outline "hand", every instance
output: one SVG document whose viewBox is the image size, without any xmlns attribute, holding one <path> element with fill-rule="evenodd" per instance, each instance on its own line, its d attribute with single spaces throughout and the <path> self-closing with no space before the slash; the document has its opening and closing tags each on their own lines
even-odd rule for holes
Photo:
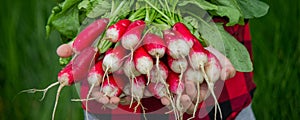
<svg viewBox="0 0 300 120">
<path fill-rule="evenodd" d="M 114 97 L 116 96 L 110 97 L 109 98 L 106 94 L 105 96 L 101 91 L 100 93 L 100 87 L 96 87 L 92 90 L 91 97 L 92 98 L 97 98 L 94 100 L 104 105 L 104 107 L 110 108 L 111 109 L 115 109 L 117 108 L 119 103 L 122 100 L 118 97 Z"/>
</svg>

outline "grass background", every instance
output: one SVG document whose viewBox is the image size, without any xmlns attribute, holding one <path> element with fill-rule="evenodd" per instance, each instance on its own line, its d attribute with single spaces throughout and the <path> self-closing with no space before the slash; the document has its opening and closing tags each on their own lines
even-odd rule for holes
<svg viewBox="0 0 300 120">
<path fill-rule="evenodd" d="M 37 87 L 42 88 L 55 81 L 56 81 L 56 76 L 60 68 L 55 50 L 60 43 L 58 34 L 54 33 L 50 36 L 50 40 L 45 39 L 45 31 L 44 27 L 52 7 L 56 4 L 56 0 L 2 0 L 0 7 L 0 108 L 0 120 L 17 119 L 50 119 L 53 105 L 55 91 L 56 87 L 50 90 L 44 101 L 39 101 L 40 94 L 23 94 L 16 96 L 18 92 L 24 89 Z M 257 119 L 300 119 L 300 88 L 299 90 L 300 82 L 300 56 L 300 37 L 299 22 L 300 18 L 299 1 L 279 1 L 263 0 L 271 6 L 268 14 L 262 18 L 254 19 L 250 21 L 253 42 L 254 58 L 254 77 L 257 87 L 253 103 L 253 108 Z M 78 97 L 77 92 L 73 86 L 63 89 L 57 110 L 56 119 L 83 119 L 83 114 L 79 103 L 70 102 L 69 99 Z"/>
</svg>

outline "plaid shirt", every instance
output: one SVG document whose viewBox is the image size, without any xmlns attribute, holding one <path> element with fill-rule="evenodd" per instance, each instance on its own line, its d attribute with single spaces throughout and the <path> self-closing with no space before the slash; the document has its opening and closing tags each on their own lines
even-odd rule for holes
<svg viewBox="0 0 300 120">
<path fill-rule="evenodd" d="M 242 109 L 246 107 L 251 103 L 254 91 L 256 87 L 253 80 L 253 72 L 237 72 L 234 77 L 225 81 L 220 80 L 215 84 L 215 94 L 219 98 L 218 101 L 221 107 L 223 118 L 230 119 L 234 119 Z M 127 119 L 131 119 L 138 120 L 143 118 L 142 111 L 140 107 L 138 108 L 137 113 L 133 113 L 136 103 L 134 103 L 132 108 L 130 109 L 128 105 L 118 105 L 119 108 L 114 110 L 108 109 L 103 110 L 102 105 L 94 101 L 89 101 L 89 112 L 91 113 L 98 114 L 103 116 L 107 116 L 112 120 Z M 164 115 L 164 113 L 169 110 L 161 104 L 160 100 L 153 97 L 142 99 L 142 103 L 145 108 L 147 113 L 147 118 L 152 115 L 151 119 L 167 119 L 174 120 L 174 114 Z M 251 39 L 249 25 L 247 19 L 244 26 L 238 25 L 228 27 L 224 26 L 225 30 L 236 38 L 240 42 L 246 47 L 250 54 L 252 60 L 252 52 Z M 214 101 L 212 97 L 208 97 L 206 101 L 199 103 L 199 109 L 197 110 L 195 119 L 214 119 Z M 87 81 L 81 83 L 81 92 L 80 94 L 81 98 L 85 98 L 89 88 Z M 226 23 L 226 20 L 222 18 L 215 18 L 214 21 Z M 184 113 L 184 120 L 192 116 Z M 82 104 L 83 109 L 85 109 L 85 101 Z M 218 113 L 217 117 L 220 119 Z M 216 89 L 217 88 L 222 88 L 220 89 Z"/>
</svg>

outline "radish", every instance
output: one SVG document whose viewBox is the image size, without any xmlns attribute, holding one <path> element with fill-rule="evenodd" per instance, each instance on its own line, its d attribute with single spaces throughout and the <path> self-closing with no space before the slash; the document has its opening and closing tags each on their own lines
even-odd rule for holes
<svg viewBox="0 0 300 120">
<path fill-rule="evenodd" d="M 158 83 L 160 82 L 164 84 L 166 84 L 166 80 L 168 76 L 168 67 L 162 62 L 160 62 L 158 66 L 159 69 L 156 68 L 158 67 L 153 67 L 151 71 L 150 72 L 150 81 L 154 83 Z"/>
<path fill-rule="evenodd" d="M 118 70 L 122 65 L 123 63 L 123 59 L 126 54 L 127 51 L 120 45 L 117 46 L 113 49 L 108 50 L 106 53 L 106 54 L 103 59 L 103 63 L 102 67 L 104 71 L 105 71 L 104 76 L 108 75 L 108 73 L 114 72 Z M 104 81 L 104 77 L 103 76 L 102 82 Z"/>
<path fill-rule="evenodd" d="M 143 47 L 139 47 L 138 49 L 134 51 L 133 58 L 135 66 L 137 70 L 138 71 L 142 74 L 146 74 L 148 77 L 147 85 L 149 84 L 150 80 L 150 72 L 153 66 L 153 61 L 151 57 L 145 50 Z"/>
<path fill-rule="evenodd" d="M 82 31 L 78 34 L 73 43 L 72 47 L 74 52 L 77 54 L 84 50 L 86 48 L 92 45 L 95 40 L 101 35 L 106 28 L 107 24 L 108 24 L 109 20 L 108 18 L 102 18 L 104 19 L 99 19 L 95 21 L 89 25 Z"/>
<path fill-rule="evenodd" d="M 73 52 L 72 47 L 70 44 L 63 44 L 59 46 L 56 51 L 57 55 L 62 58 L 66 58 L 72 56 Z"/>
<path fill-rule="evenodd" d="M 91 93 L 94 88 L 94 86 L 99 86 L 101 81 L 104 76 L 104 72 L 102 68 L 102 66 L 103 60 L 99 60 L 91 69 L 88 74 L 87 80 L 90 86 L 91 86 L 89 91 L 88 92 L 86 99 L 87 99 L 86 102 L 86 112 L 87 114 L 88 107 L 88 103 L 89 97 Z"/>
<path fill-rule="evenodd" d="M 163 39 L 157 35 L 151 33 L 147 33 L 149 34 L 146 34 L 143 40 L 143 46 L 148 53 L 153 57 L 156 58 L 156 66 L 158 70 L 159 68 L 159 58 L 163 57 L 165 53 L 166 49 L 166 47 L 165 43 Z"/>
<path fill-rule="evenodd" d="M 204 79 L 200 70 L 196 70 L 191 68 L 188 68 L 185 73 L 184 76 L 185 81 L 191 81 L 195 83 L 196 85 L 197 91 L 196 102 L 194 108 L 192 117 L 188 119 L 193 119 L 195 117 L 196 111 L 198 107 L 198 105 L 200 101 L 200 84 L 202 84 L 204 80 Z"/>
<path fill-rule="evenodd" d="M 221 68 L 220 63 L 216 57 L 216 56 L 209 52 L 207 58 L 208 56 L 208 61 L 205 65 L 205 71 L 203 68 L 202 71 L 204 76 L 204 80 L 206 81 L 208 88 L 208 89 L 211 93 L 212 97 L 214 98 L 215 104 L 215 120 L 216 118 L 217 110 L 217 106 L 220 113 L 220 117 L 222 120 L 222 112 L 219 104 L 213 89 L 214 87 L 215 82 L 220 79 Z"/>
<path fill-rule="evenodd" d="M 128 58 L 127 60 L 126 58 L 126 62 L 125 60 L 123 67 L 123 70 L 126 76 L 131 79 L 135 78 L 136 76 L 140 76 L 141 74 L 136 68 L 134 62 L 130 60 L 130 58 Z"/>
<path fill-rule="evenodd" d="M 184 39 L 181 34 L 176 31 L 172 30 L 164 30 L 163 33 L 163 37 L 166 42 L 167 48 L 167 54 L 174 58 L 174 59 L 178 59 L 178 58 L 187 56 L 189 54 L 190 48 L 188 44 Z"/>
<path fill-rule="evenodd" d="M 131 21 L 127 19 L 124 19 L 120 20 L 116 23 L 109 27 L 106 32 L 106 39 L 107 39 L 112 42 L 115 43 L 119 41 L 119 40 L 126 31 L 127 27 L 130 25 Z"/>
<path fill-rule="evenodd" d="M 137 102 L 137 104 L 135 108 L 134 107 L 134 111 L 135 113 L 137 109 L 140 104 L 144 113 L 145 113 L 143 105 L 141 104 L 141 100 L 143 97 L 144 92 L 146 85 L 146 80 L 144 75 L 139 75 L 141 76 L 138 76 L 134 79 L 131 82 L 132 86 L 131 84 L 131 91 L 132 99 L 130 104 L 130 108 L 131 108 L 133 100 L 133 97 Z"/>
<path fill-rule="evenodd" d="M 102 84 L 103 84 L 102 92 L 104 93 L 104 96 L 113 97 L 113 96 L 117 97 L 121 95 L 122 91 L 122 90 L 124 87 L 124 81 L 123 79 L 118 77 L 119 76 L 113 76 L 111 75 L 105 79 Z"/>
<path fill-rule="evenodd" d="M 179 111 L 179 116 L 177 117 L 181 116 L 182 118 L 183 113 L 183 109 L 181 105 L 180 104 L 180 99 L 182 94 L 184 90 L 184 86 L 183 82 L 180 82 L 179 75 L 176 73 L 172 71 L 170 71 L 168 75 L 167 82 L 169 85 L 169 89 L 172 93 L 176 95 L 177 98 L 175 102 L 176 109 Z"/>
<path fill-rule="evenodd" d="M 121 39 L 121 43 L 124 48 L 128 50 L 131 50 L 133 53 L 133 51 L 136 47 L 140 41 L 142 36 L 142 33 L 146 26 L 144 21 L 140 20 L 135 20 L 137 21 L 132 22 L 128 27 L 126 31 L 122 37 Z"/>
<path fill-rule="evenodd" d="M 171 70 L 176 73 L 179 73 L 179 82 L 182 82 L 182 77 L 183 79 L 184 70 L 185 72 L 188 66 L 188 63 L 185 57 L 177 59 L 175 59 L 170 56 L 167 57 L 168 62 L 168 66 L 169 65 Z"/>
<path fill-rule="evenodd" d="M 173 25 L 173 30 L 174 30 L 180 33 L 186 41 L 191 49 L 192 45 L 193 46 L 195 38 L 197 41 L 197 39 L 184 24 L 180 22 L 178 22 Z"/>
<path fill-rule="evenodd" d="M 194 69 L 198 69 L 198 70 L 202 68 L 200 67 L 204 67 L 204 66 L 208 60 L 207 56 L 208 52 L 207 50 L 203 48 L 203 47 L 199 41 L 194 41 L 194 46 L 193 44 L 192 50 L 191 48 L 188 58 L 189 56 L 189 61 L 192 68 Z"/>
<path fill-rule="evenodd" d="M 42 100 L 49 89 L 59 84 L 60 84 L 58 89 L 57 90 L 56 98 L 52 115 L 52 120 L 54 120 L 55 114 L 56 109 L 59 98 L 60 93 L 63 87 L 66 86 L 70 86 L 74 84 L 76 82 L 78 82 L 84 79 L 87 75 L 88 71 L 94 62 L 97 57 L 97 49 L 92 47 L 89 47 L 85 49 L 68 64 L 58 73 L 58 82 L 56 82 L 48 86 L 47 88 L 43 89 L 34 89 L 24 90 L 19 93 L 25 92 L 30 93 L 34 93 L 38 91 L 44 92 L 43 93 L 43 97 L 40 99 Z"/>
</svg>

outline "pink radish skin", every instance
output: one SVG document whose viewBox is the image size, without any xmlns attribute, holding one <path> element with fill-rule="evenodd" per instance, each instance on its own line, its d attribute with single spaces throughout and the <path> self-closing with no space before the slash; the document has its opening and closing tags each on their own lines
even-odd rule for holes
<svg viewBox="0 0 300 120">
<path fill-rule="evenodd" d="M 157 83 L 150 83 L 147 87 L 148 89 L 153 95 L 155 97 L 158 99 L 162 99 L 160 98 L 167 96 L 167 92 L 164 84 L 160 83 L 155 84 Z"/>
<path fill-rule="evenodd" d="M 179 75 L 177 73 L 170 71 L 167 79 L 167 83 L 169 84 L 169 90 L 173 93 L 177 95 L 181 95 L 182 94 L 184 90 L 184 86 L 183 82 L 180 82 L 179 79 Z"/>
<path fill-rule="evenodd" d="M 148 53 L 153 57 L 156 58 L 156 57 L 160 58 L 164 56 L 166 50 L 166 46 L 164 40 L 160 37 L 157 35 L 150 33 L 146 34 L 143 40 L 143 46 Z"/>
<path fill-rule="evenodd" d="M 226 80 L 231 78 L 235 76 L 236 72 L 235 68 L 234 68 L 229 59 L 217 50 L 210 46 L 206 47 L 205 49 L 209 51 L 216 56 L 219 61 L 223 61 L 219 63 L 221 64 L 222 67 L 221 74 L 221 80 Z"/>
<path fill-rule="evenodd" d="M 131 86 L 131 91 L 132 99 L 130 104 L 130 108 L 131 108 L 133 100 L 133 97 L 137 102 L 137 104 L 135 108 L 134 107 L 134 111 L 135 113 L 139 105 L 141 106 L 144 113 L 145 113 L 143 105 L 141 104 L 141 100 L 143 97 L 146 86 L 146 80 L 144 75 L 141 75 L 137 77 L 131 81 L 132 85 Z"/>
<path fill-rule="evenodd" d="M 189 58 L 190 60 L 189 61 L 192 68 L 195 69 L 200 70 L 202 66 L 203 68 L 204 66 L 208 60 L 207 55 L 209 52 L 205 49 L 203 47 L 199 41 L 194 41 L 194 44 L 191 50 L 190 49 Z"/>
<path fill-rule="evenodd" d="M 166 41 L 167 49 L 167 54 L 174 58 L 175 59 L 176 59 L 187 56 L 189 54 L 190 48 L 188 44 L 184 39 L 181 34 L 176 31 L 172 30 L 164 30 L 163 33 L 164 40 Z"/>
<path fill-rule="evenodd" d="M 182 106 L 180 102 L 181 97 L 184 90 L 184 83 L 180 81 L 179 76 L 178 74 L 172 71 L 170 71 L 167 79 L 167 83 L 169 84 L 169 90 L 174 94 L 176 94 L 176 100 L 174 100 L 175 102 L 176 111 L 178 110 L 179 112 L 177 116 L 178 117 L 179 117 L 183 115 L 183 110 Z M 178 119 L 180 118 L 176 118 Z"/>
<path fill-rule="evenodd" d="M 219 80 L 221 72 L 221 66 L 219 61 L 216 57 L 216 56 L 211 53 L 209 53 L 208 56 L 208 61 L 205 66 L 205 71 L 207 75 L 209 80 L 210 80 L 210 82 L 214 83 L 218 80 Z"/>
<path fill-rule="evenodd" d="M 133 58 L 135 66 L 137 70 L 138 71 L 142 74 L 147 74 L 148 78 L 148 80 L 147 84 L 149 84 L 150 80 L 150 72 L 153 66 L 153 61 L 151 57 L 145 50 L 143 47 L 139 47 L 138 49 L 134 51 Z"/>
<path fill-rule="evenodd" d="M 105 96 L 112 97 L 114 96 L 117 97 L 121 95 L 123 86 L 123 83 L 122 79 L 115 79 L 113 76 L 109 76 L 109 77 L 105 79 L 103 83 L 103 87 L 102 92 L 103 92 Z M 118 80 L 118 82 L 116 81 Z M 121 82 L 122 84 L 120 84 Z"/>
<path fill-rule="evenodd" d="M 150 81 L 154 83 L 159 83 L 157 82 L 166 83 L 166 80 L 168 76 L 168 68 L 163 62 L 159 62 L 159 69 L 156 68 L 158 67 L 153 67 L 151 71 L 150 72 Z"/>
<path fill-rule="evenodd" d="M 146 26 L 144 21 L 140 20 L 135 20 L 137 21 L 132 22 L 128 27 L 126 31 L 122 37 L 121 39 L 121 43 L 124 48 L 128 50 L 132 50 L 133 51 L 136 47 L 140 41 L 142 36 L 142 33 Z"/>
<path fill-rule="evenodd" d="M 99 86 L 101 81 L 104 76 L 103 77 L 104 73 L 104 70 L 103 72 L 102 66 L 103 60 L 98 61 L 94 66 L 93 66 L 88 74 L 88 78 L 87 79 L 89 84 L 91 85 L 95 84 L 95 86 Z"/>
<path fill-rule="evenodd" d="M 84 50 L 86 48 L 92 45 L 95 40 L 101 35 L 106 28 L 107 24 L 108 24 L 109 20 L 108 18 L 102 18 L 104 19 L 99 19 L 95 21 L 89 25 L 82 31 L 78 34 L 73 43 L 73 45 L 72 47 L 74 52 L 77 54 Z"/>
<path fill-rule="evenodd" d="M 126 31 L 127 27 L 130 25 L 131 21 L 127 19 L 123 19 L 121 20 L 120 20 L 116 23 L 109 27 L 106 32 L 106 38 L 110 41 L 114 43 L 118 42 L 122 36 Z"/>
<path fill-rule="evenodd" d="M 127 51 L 120 45 L 119 45 L 113 49 L 111 49 L 107 51 L 105 57 L 104 55 L 103 64 L 103 70 L 109 72 L 109 73 L 117 71 L 121 66 L 122 66 L 123 62 L 122 60 L 125 55 L 126 55 Z"/>
<path fill-rule="evenodd" d="M 194 40 L 198 40 L 197 39 L 184 24 L 180 22 L 178 22 L 173 25 L 173 30 L 174 30 L 181 34 L 184 38 L 188 44 L 190 48 L 193 46 L 194 42 Z"/>
<path fill-rule="evenodd" d="M 187 58 L 183 58 L 175 59 L 169 56 L 167 57 L 168 61 L 168 65 L 169 65 L 171 70 L 176 73 L 184 73 L 182 72 L 186 71 L 187 67 L 188 67 L 188 63 L 186 59 Z"/>
<path fill-rule="evenodd" d="M 204 79 L 200 70 L 196 70 L 191 68 L 188 68 L 185 72 L 184 74 L 184 78 L 186 81 L 190 81 L 201 84 L 203 83 Z"/>
<path fill-rule="evenodd" d="M 72 49 L 72 46 L 69 44 L 63 44 L 59 46 L 56 51 L 57 55 L 62 58 L 66 58 L 72 56 L 73 52 L 74 53 Z"/>
<path fill-rule="evenodd" d="M 134 62 L 129 60 L 131 59 L 130 58 L 126 59 L 126 60 L 123 66 L 123 70 L 126 76 L 131 79 L 135 78 L 136 76 L 140 76 L 141 74 L 136 68 Z"/>
</svg>

